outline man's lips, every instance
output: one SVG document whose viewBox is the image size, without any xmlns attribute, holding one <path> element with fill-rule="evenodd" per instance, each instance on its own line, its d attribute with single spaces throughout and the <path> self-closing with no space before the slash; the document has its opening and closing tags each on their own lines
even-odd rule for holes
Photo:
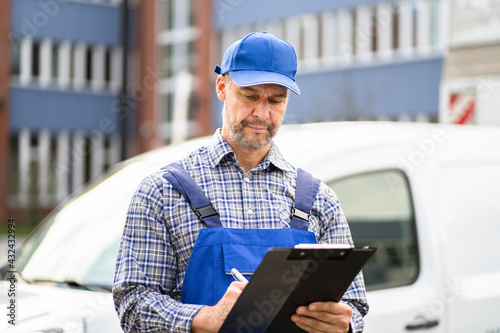
<svg viewBox="0 0 500 333">
<path fill-rule="evenodd" d="M 247 127 L 253 131 L 253 132 L 258 133 L 264 133 L 268 131 L 268 128 L 267 127 L 263 127 L 248 125 Z"/>
</svg>

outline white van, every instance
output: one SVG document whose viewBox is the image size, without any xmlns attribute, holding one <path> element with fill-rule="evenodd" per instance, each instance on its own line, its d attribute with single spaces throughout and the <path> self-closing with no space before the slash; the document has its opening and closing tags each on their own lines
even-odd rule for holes
<svg viewBox="0 0 500 333">
<path fill-rule="evenodd" d="M 278 135 L 277 142 L 282 152 L 292 163 L 307 170 L 324 181 L 336 191 L 350 226 L 356 246 L 370 245 L 379 248 L 364 269 L 370 311 L 366 318 L 366 333 L 389 333 L 393 332 L 500 333 L 500 159 L 500 128 L 447 126 L 407 123 L 356 123 L 330 123 L 284 126 Z M 94 183 L 86 192 L 70 199 L 48 216 L 27 241 L 17 259 L 17 268 L 27 283 L 20 280 L 16 283 L 18 309 L 15 326 L 0 322 L 1 332 L 121 332 L 109 290 L 112 284 L 114 265 L 127 207 L 133 192 L 143 177 L 206 143 L 208 139 L 202 138 L 141 155 L 119 165 L 101 181 Z M 11 300 L 2 291 L 0 306 L 4 310 Z M 9 288 L 10 282 L 5 280 L 2 287 Z"/>
<path fill-rule="evenodd" d="M 371 245 L 379 248 L 375 256 L 364 269 L 370 307 L 370 311 L 366 318 L 366 332 L 471 332 L 492 333 L 500 331 L 500 130 L 477 127 L 445 127 L 417 124 L 360 124 L 353 126 L 330 127 L 332 134 L 329 144 L 337 146 L 334 153 L 325 152 L 323 159 L 308 163 L 304 160 L 304 167 L 311 169 L 337 192 L 350 226 L 356 246 Z"/>
</svg>

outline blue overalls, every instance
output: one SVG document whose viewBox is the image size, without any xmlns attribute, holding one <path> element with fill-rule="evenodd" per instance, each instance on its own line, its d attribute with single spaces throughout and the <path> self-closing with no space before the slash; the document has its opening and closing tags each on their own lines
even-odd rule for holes
<svg viewBox="0 0 500 333">
<path fill-rule="evenodd" d="M 173 163 L 166 167 L 167 172 L 162 176 L 167 180 L 177 189 L 190 204 L 193 210 L 206 227 L 200 230 L 189 261 L 183 283 L 181 302 L 189 304 L 214 305 L 221 299 L 231 282 L 235 281 L 230 272 L 232 268 L 236 268 L 243 274 L 249 275 L 253 273 L 270 247 L 292 247 L 300 243 L 316 243 L 315 234 L 308 231 L 309 216 L 314 200 L 319 189 L 320 181 L 301 169 L 298 169 L 295 203 L 292 207 L 290 229 L 246 229 L 224 228 L 221 223 L 218 213 L 205 195 L 189 174 L 177 163 Z"/>
</svg>

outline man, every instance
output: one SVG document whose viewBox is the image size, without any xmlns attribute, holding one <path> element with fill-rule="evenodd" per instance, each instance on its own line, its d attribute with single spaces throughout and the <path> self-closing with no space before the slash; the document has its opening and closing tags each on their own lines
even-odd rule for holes
<svg viewBox="0 0 500 333">
<path fill-rule="evenodd" d="M 284 160 L 272 139 L 280 127 L 288 102 L 288 90 L 301 94 L 295 80 L 297 62 L 294 47 L 270 33 L 253 33 L 234 43 L 225 53 L 221 67 L 217 66 L 216 92 L 219 99 L 224 102 L 222 129 L 216 131 L 209 145 L 194 152 L 179 163 L 175 163 L 146 178 L 135 193 L 130 205 L 118 257 L 113 292 L 116 307 L 123 329 L 128 332 L 217 332 L 246 284 L 242 282 L 231 282 L 224 270 L 224 260 L 232 260 L 232 255 L 226 255 L 232 246 L 250 246 L 257 243 L 267 248 L 273 246 L 293 246 L 299 243 L 352 243 L 350 232 L 334 192 L 324 184 L 313 180 Z M 363 328 L 363 317 L 368 311 L 362 274 L 353 281 L 340 303 L 328 302 L 303 304 L 290 319 L 307 332 L 361 332 Z M 300 219 L 294 212 L 298 202 L 303 200 L 298 188 L 314 181 L 314 191 L 304 194 L 312 196 L 310 206 L 304 214 L 310 218 Z M 262 256 L 258 254 L 248 254 L 244 261 L 258 263 Z"/>
</svg>

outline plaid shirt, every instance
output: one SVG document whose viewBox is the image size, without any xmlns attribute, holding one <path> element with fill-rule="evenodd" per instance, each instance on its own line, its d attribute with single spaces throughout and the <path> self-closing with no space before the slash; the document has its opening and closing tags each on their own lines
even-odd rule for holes
<svg viewBox="0 0 500 333">
<path fill-rule="evenodd" d="M 182 286 L 187 265 L 199 231 L 203 226 L 189 205 L 172 185 L 162 178 L 163 170 L 145 178 L 133 196 L 129 208 L 117 260 L 113 293 L 116 308 L 125 332 L 190 332 L 192 319 L 202 306 L 181 303 Z M 289 228 L 291 206 L 294 201 L 297 170 L 285 160 L 274 143 L 264 161 L 246 174 L 238 162 L 233 150 L 221 136 L 218 129 L 207 147 L 200 148 L 182 161 L 183 165 L 219 212 L 222 226 L 233 228 Z M 309 231 L 314 232 L 319 243 L 352 243 L 349 229 L 335 193 L 322 182 L 311 212 Z M 354 308 L 351 323 L 354 332 L 361 332 L 364 326 L 363 317 L 368 312 L 363 277 L 359 274 L 341 300 Z"/>
</svg>

